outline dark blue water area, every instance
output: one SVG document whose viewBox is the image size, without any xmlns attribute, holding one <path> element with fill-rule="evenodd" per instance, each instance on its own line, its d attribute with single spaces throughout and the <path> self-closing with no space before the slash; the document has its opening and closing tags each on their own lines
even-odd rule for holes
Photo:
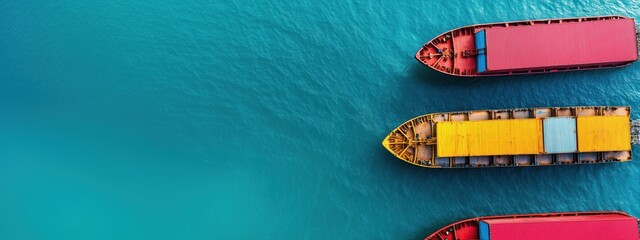
<svg viewBox="0 0 640 240">
<path fill-rule="evenodd" d="M 461 26 L 484 22 L 617 14 L 638 18 L 640 5 L 632 2 L 584 1 L 404 1 L 160 1 L 0 1 L 0 179 L 0 239 L 419 239 L 455 220 L 485 215 L 570 211 L 621 210 L 640 217 L 640 162 L 574 166 L 454 170 L 416 168 L 395 158 L 380 145 L 383 138 L 399 124 L 421 114 L 446 111 L 552 106 L 601 105 L 631 105 L 634 119 L 640 106 L 640 64 L 618 69 L 492 78 L 456 78 L 437 73 L 417 63 L 412 57 L 422 44 L 444 31 Z"/>
</svg>

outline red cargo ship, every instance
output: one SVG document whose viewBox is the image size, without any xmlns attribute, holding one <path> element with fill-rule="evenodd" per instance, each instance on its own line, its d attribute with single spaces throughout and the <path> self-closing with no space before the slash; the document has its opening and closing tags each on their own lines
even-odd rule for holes
<svg viewBox="0 0 640 240">
<path fill-rule="evenodd" d="M 467 77 L 541 73 L 619 67 L 628 65 L 638 60 L 638 41 L 634 19 L 621 16 L 602 16 L 600 17 L 589 17 L 508 22 L 467 26 L 448 31 L 433 39 L 423 46 L 415 55 L 417 60 L 435 70 L 450 75 Z"/>
<path fill-rule="evenodd" d="M 576 212 L 556 213 L 496 216 L 472 218 L 454 223 L 443 228 L 428 236 L 425 240 L 511 240 L 515 239 L 522 240 L 539 240 L 552 239 L 575 240 L 591 240 L 614 239 L 635 240 L 639 239 L 638 226 L 638 220 L 626 213 L 613 211 L 603 212 Z"/>
</svg>

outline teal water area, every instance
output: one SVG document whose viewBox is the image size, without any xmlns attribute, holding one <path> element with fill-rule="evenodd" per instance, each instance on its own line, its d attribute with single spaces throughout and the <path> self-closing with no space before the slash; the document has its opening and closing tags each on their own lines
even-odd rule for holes
<svg viewBox="0 0 640 240">
<path fill-rule="evenodd" d="M 397 160 L 379 144 L 392 129 L 408 119 L 431 112 L 545 106 L 598 105 L 632 105 L 634 119 L 640 109 L 640 64 L 618 69 L 483 79 L 452 78 L 429 70 L 413 60 L 413 55 L 423 43 L 444 31 L 464 25 L 498 21 L 617 14 L 638 18 L 640 4 L 633 1 L 385 1 L 176 1 L 172 0 L 150 1 L 0 1 L 0 239 L 418 239 L 451 222 L 480 215 L 597 210 L 621 210 L 640 217 L 640 162 L 578 166 L 453 170 L 422 169 Z"/>
</svg>

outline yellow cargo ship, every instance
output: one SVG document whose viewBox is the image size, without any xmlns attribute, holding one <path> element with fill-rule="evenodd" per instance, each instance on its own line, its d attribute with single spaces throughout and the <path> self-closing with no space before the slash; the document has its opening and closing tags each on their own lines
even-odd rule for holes
<svg viewBox="0 0 640 240">
<path fill-rule="evenodd" d="M 404 123 L 392 131 L 381 143 L 394 155 L 404 161 L 418 166 L 432 168 L 496 167 L 517 166 L 534 166 L 615 162 L 630 161 L 632 156 L 631 151 L 632 132 L 630 118 L 630 107 L 592 106 L 594 107 L 559 107 L 489 110 L 437 113 L 419 116 Z"/>
</svg>

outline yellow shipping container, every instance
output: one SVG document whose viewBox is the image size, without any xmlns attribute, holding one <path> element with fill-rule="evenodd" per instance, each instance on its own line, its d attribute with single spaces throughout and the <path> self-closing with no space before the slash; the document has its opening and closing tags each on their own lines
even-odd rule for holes
<svg viewBox="0 0 640 240">
<path fill-rule="evenodd" d="M 616 151 L 625 151 L 630 150 L 630 122 L 628 116 L 589 116 L 585 117 L 577 117 L 577 124 L 578 146 L 578 152 Z"/>
<path fill-rule="evenodd" d="M 503 155 L 534 154 L 539 154 L 543 152 L 542 123 L 540 119 L 511 119 L 507 120 L 494 120 L 472 121 L 450 122 L 438 122 L 436 126 L 437 136 L 437 157 L 476 156 Z"/>
</svg>

